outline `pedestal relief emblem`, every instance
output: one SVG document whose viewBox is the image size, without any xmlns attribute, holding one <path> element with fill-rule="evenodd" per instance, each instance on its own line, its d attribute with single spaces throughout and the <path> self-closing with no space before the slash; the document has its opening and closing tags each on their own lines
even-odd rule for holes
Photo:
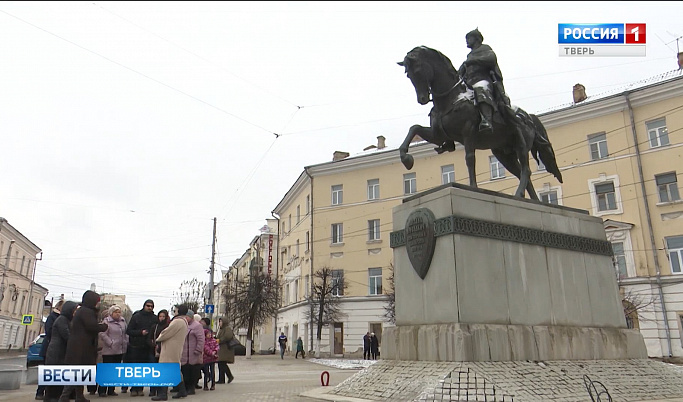
<svg viewBox="0 0 683 402">
<path fill-rule="evenodd" d="M 429 269 L 435 248 L 436 239 L 434 235 L 434 226 L 435 216 L 429 209 L 423 208 L 419 208 L 412 212 L 408 217 L 405 228 L 405 244 L 407 249 L 407 253 L 412 266 L 421 279 L 425 278 Z"/>
</svg>

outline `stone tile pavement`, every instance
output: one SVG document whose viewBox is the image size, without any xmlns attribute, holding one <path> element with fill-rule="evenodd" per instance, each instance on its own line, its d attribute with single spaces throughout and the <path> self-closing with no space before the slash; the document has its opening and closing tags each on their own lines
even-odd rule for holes
<svg viewBox="0 0 683 402">
<path fill-rule="evenodd" d="M 327 393 L 331 401 L 341 397 L 362 398 L 366 400 L 385 401 L 404 401 L 537 402 L 579 402 L 592 400 L 583 379 L 592 387 L 596 402 L 598 393 L 607 390 L 614 401 L 683 401 L 683 367 L 646 359 L 628 360 L 573 361 L 531 362 L 524 361 L 506 362 L 433 362 L 381 361 L 351 377 Z M 603 392 L 600 400 L 607 401 L 606 396 Z M 327 395 L 317 395 L 321 400 Z"/>
</svg>

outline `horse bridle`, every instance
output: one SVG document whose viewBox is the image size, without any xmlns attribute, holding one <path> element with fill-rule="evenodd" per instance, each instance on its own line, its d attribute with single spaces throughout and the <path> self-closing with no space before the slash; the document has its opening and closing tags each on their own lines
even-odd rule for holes
<svg viewBox="0 0 683 402">
<path fill-rule="evenodd" d="M 432 95 L 432 99 L 429 100 L 433 102 L 433 99 L 438 97 L 442 97 L 449 94 L 451 92 L 457 87 L 464 82 L 462 77 L 456 84 L 449 89 L 444 92 L 440 94 L 435 94 L 432 92 L 431 85 L 430 88 L 430 92 Z"/>
</svg>

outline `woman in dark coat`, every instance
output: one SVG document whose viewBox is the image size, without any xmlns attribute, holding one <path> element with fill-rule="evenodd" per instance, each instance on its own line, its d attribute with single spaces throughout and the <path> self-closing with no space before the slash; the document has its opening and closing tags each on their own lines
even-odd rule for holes
<svg viewBox="0 0 683 402">
<path fill-rule="evenodd" d="M 77 306 L 76 302 L 66 301 L 61 308 L 61 312 L 53 324 L 51 330 L 51 340 L 45 354 L 45 365 L 59 365 L 63 364 L 66 353 L 67 344 L 70 334 L 70 330 L 69 326 Z M 44 401 L 54 402 L 58 400 L 63 390 L 63 386 L 46 386 Z"/>
<path fill-rule="evenodd" d="M 99 323 L 98 316 L 98 312 L 100 297 L 97 293 L 89 290 L 83 294 L 81 306 L 74 314 L 71 324 L 70 336 L 68 340 L 66 354 L 64 364 L 71 365 L 95 365 L 97 362 L 99 332 L 107 331 L 108 325 L 104 323 Z M 58 402 L 68 402 L 70 393 L 72 389 L 76 389 L 76 402 L 89 402 L 84 396 L 84 387 L 82 386 L 65 386 L 61 396 Z"/>
<path fill-rule="evenodd" d="M 228 383 L 232 382 L 234 378 L 228 365 L 228 363 L 234 363 L 235 359 L 234 351 L 230 348 L 229 343 L 234 337 L 233 331 L 223 317 L 218 317 L 219 325 L 219 330 L 216 336 L 219 344 L 218 366 L 219 370 L 219 375 L 216 384 L 224 384 L 227 376 Z"/>
</svg>

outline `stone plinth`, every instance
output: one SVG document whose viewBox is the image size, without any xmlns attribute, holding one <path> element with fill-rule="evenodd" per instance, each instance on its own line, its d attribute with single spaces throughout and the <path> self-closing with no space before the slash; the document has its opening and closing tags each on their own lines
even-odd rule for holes
<svg viewBox="0 0 683 402">
<path fill-rule="evenodd" d="M 573 360 L 647 358 L 644 342 L 639 332 L 627 329 L 611 257 L 611 246 L 607 241 L 601 219 L 590 216 L 584 211 L 523 200 L 497 193 L 451 184 L 409 198 L 393 209 L 393 230 L 390 243 L 394 251 L 396 306 L 396 327 L 384 328 L 382 343 L 382 359 L 449 361 Z M 432 247 L 434 251 L 426 273 L 424 267 Z M 432 215 L 435 222 L 426 223 Z"/>
</svg>

